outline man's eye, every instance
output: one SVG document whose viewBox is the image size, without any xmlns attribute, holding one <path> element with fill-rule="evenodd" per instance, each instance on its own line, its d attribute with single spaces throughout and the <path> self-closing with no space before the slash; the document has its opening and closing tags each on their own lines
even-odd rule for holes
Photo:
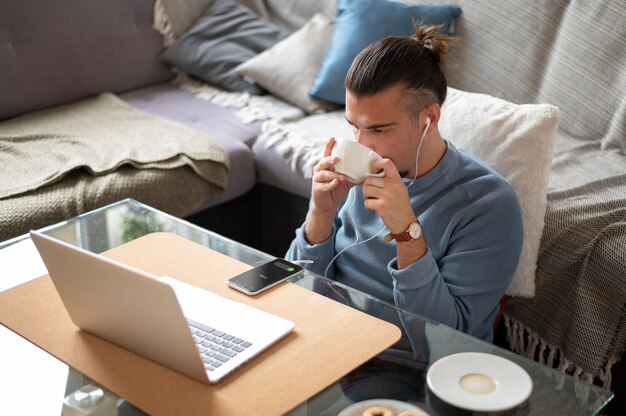
<svg viewBox="0 0 626 416">
<path fill-rule="evenodd" d="M 384 132 L 384 130 L 380 129 L 371 129 L 371 132 L 375 134 L 380 134 Z"/>
</svg>

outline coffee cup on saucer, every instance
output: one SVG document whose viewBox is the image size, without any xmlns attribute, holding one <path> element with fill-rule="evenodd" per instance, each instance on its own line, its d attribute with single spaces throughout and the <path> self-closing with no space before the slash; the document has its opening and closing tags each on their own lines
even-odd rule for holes
<svg viewBox="0 0 626 416">
<path fill-rule="evenodd" d="M 372 150 L 365 146 L 360 144 L 355 141 L 344 139 L 336 139 L 336 142 L 330 155 L 337 156 L 339 160 L 334 167 L 335 172 L 345 175 L 349 181 L 356 184 L 360 184 L 369 176 L 384 177 L 384 172 L 372 173 L 371 163 L 376 160 L 382 159 L 382 157 Z"/>
</svg>

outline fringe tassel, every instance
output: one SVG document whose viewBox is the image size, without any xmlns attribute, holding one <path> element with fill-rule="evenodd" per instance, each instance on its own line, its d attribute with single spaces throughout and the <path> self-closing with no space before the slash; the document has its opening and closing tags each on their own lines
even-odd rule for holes
<svg viewBox="0 0 626 416">
<path fill-rule="evenodd" d="M 607 362 L 602 368 L 599 375 L 599 379 L 603 382 L 603 387 L 609 390 L 612 380 L 612 375 L 611 370 L 614 364 L 618 361 L 618 357 L 611 357 Z"/>
<path fill-rule="evenodd" d="M 611 356 L 601 368 L 597 376 L 585 371 L 582 367 L 577 366 L 565 357 L 564 357 L 559 348 L 548 343 L 536 333 L 528 328 L 520 322 L 505 313 L 503 317 L 506 330 L 506 337 L 512 351 L 520 355 L 533 359 L 538 355 L 537 362 L 553 369 L 556 358 L 559 363 L 557 369 L 561 372 L 570 374 L 588 384 L 592 384 L 597 378 L 601 381 L 604 388 L 610 390 L 612 379 L 611 369 L 619 359 Z M 547 356 L 544 360 L 546 349 L 548 352 Z"/>
<path fill-rule="evenodd" d="M 511 320 L 507 315 L 503 315 L 502 318 L 504 320 L 504 324 L 506 329 L 506 336 L 507 342 L 511 345 L 513 345 L 512 335 L 513 331 L 511 327 L 513 324 Z"/>
<path fill-rule="evenodd" d="M 581 375 L 583 371 L 583 369 L 581 367 L 575 366 L 575 370 L 573 374 L 572 373 L 573 377 L 581 379 Z"/>
<path fill-rule="evenodd" d="M 540 346 L 538 357 L 538 362 L 543 365 L 546 365 L 545 356 L 545 351 L 548 346 L 546 342 L 542 340 L 541 339 Z"/>
<path fill-rule="evenodd" d="M 220 106 L 239 109 L 236 114 L 243 123 L 250 124 L 257 121 L 270 120 L 282 121 L 280 122 L 295 120 L 305 116 L 304 111 L 280 100 L 272 96 L 253 96 L 246 92 L 230 92 L 219 89 L 206 84 L 199 81 L 190 79 L 187 75 L 180 73 L 174 82 L 178 87 L 193 94 L 198 98 L 202 100 L 211 102 Z"/>
<path fill-rule="evenodd" d="M 589 400 L 590 390 L 587 386 L 583 386 L 579 384 L 575 384 L 575 396 L 578 400 L 581 405 L 587 404 L 588 400 Z M 577 367 L 575 373 L 574 372 L 574 377 L 579 378 L 581 371 L 582 373 L 582 368 Z"/>
<path fill-rule="evenodd" d="M 184 74 L 179 74 L 174 83 L 180 88 L 192 93 L 198 98 L 205 101 L 209 101 L 225 107 L 242 108 L 249 104 L 251 95 L 247 93 L 239 93 L 227 92 L 208 85 L 199 81 L 193 80 Z"/>
<path fill-rule="evenodd" d="M 539 339 L 538 335 L 533 333 L 529 337 L 529 343 L 527 347 L 526 353 L 525 355 L 527 358 L 534 359 L 539 343 Z"/>
<path fill-rule="evenodd" d="M 289 160 L 292 170 L 299 171 L 306 178 L 312 178 L 314 165 L 322 158 L 324 146 L 326 139 L 315 138 L 308 135 L 292 131 L 283 124 L 274 120 L 270 120 L 263 123 L 261 132 L 257 140 L 264 140 L 266 148 L 270 148 L 275 146 L 281 155 Z"/>
<path fill-rule="evenodd" d="M 581 374 L 581 379 L 587 384 L 592 384 L 595 377 L 591 374 L 587 372 L 583 372 L 582 376 Z"/>
<path fill-rule="evenodd" d="M 567 373 L 568 370 L 572 364 L 571 362 L 561 355 L 559 365 L 557 369 L 562 372 Z"/>
<path fill-rule="evenodd" d="M 236 114 L 241 121 L 248 124 L 258 121 L 263 121 L 257 140 L 264 140 L 266 148 L 276 147 L 278 151 L 288 162 L 293 171 L 299 172 L 307 179 L 312 177 L 314 165 L 322 158 L 324 148 L 327 138 L 313 137 L 305 132 L 293 131 L 286 122 L 299 119 L 305 115 L 302 110 L 269 96 L 252 96 L 247 93 L 241 93 L 227 92 L 192 79 L 184 74 L 179 74 L 173 82 L 180 88 L 194 94 L 197 98 L 214 103 L 220 106 L 239 109 Z"/>
<path fill-rule="evenodd" d="M 512 351 L 521 354 L 524 349 L 523 332 L 520 334 L 521 327 L 517 321 L 513 321 L 511 318 L 504 314 L 505 326 L 507 330 L 507 335 L 506 337 L 511 347 Z"/>
<path fill-rule="evenodd" d="M 550 347 L 549 349 L 549 353 L 546 361 L 546 365 L 551 368 L 553 368 L 554 364 L 554 358 L 557 351 L 555 348 Z"/>
</svg>

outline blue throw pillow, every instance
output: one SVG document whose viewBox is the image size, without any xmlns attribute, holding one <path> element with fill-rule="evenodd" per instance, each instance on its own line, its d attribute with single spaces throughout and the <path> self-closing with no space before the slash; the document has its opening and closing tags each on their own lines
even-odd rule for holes
<svg viewBox="0 0 626 416">
<path fill-rule="evenodd" d="M 409 5 L 395 1 L 383 0 L 337 0 L 337 16 L 332 37 L 322 64 L 310 91 L 310 95 L 314 98 L 342 105 L 345 104 L 345 78 L 352 62 L 359 52 L 372 43 L 389 35 L 407 36 L 412 34 L 413 21 L 431 25 L 443 24 L 440 32 L 446 34 L 451 32 L 455 19 L 461 12 L 460 7 L 444 5 Z"/>
</svg>

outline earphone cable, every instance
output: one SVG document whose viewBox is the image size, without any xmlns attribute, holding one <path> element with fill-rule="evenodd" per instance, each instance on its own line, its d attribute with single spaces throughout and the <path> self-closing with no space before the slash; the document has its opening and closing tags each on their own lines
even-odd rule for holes
<svg viewBox="0 0 626 416">
<path fill-rule="evenodd" d="M 384 226 L 375 234 L 365 240 L 359 242 L 359 235 L 358 230 L 351 218 L 350 213 L 351 212 L 356 200 L 356 190 L 352 193 L 353 195 L 352 202 L 347 212 L 347 217 L 352 225 L 356 236 L 355 241 L 341 250 L 334 256 L 325 269 L 324 275 L 325 279 L 331 266 L 339 256 L 349 249 L 357 245 L 365 243 L 370 241 L 379 235 L 387 227 Z M 430 118 L 427 118 L 425 127 L 419 142 L 416 154 L 415 172 L 415 176 L 407 186 L 407 191 L 413 184 L 418 177 L 419 157 L 421 147 L 427 132 L 430 125 Z"/>
</svg>

